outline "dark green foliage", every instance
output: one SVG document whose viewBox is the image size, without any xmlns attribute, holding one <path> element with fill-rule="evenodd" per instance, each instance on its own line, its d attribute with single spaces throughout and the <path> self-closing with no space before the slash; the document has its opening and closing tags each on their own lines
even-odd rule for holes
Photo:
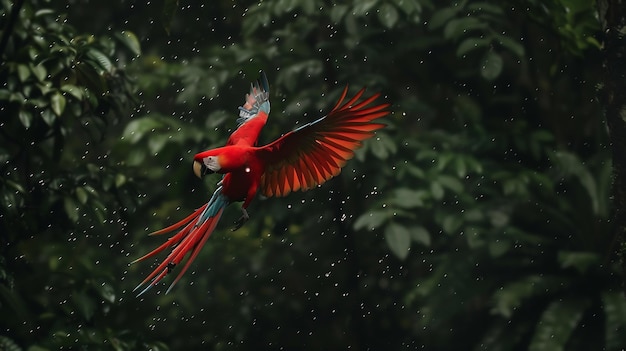
<svg viewBox="0 0 626 351">
<path fill-rule="evenodd" d="M 108 133 L 121 117 L 125 117 L 137 99 L 134 86 L 121 67 L 123 63 L 138 54 L 139 43 L 132 33 L 124 32 L 100 37 L 79 33 L 66 22 L 66 16 L 45 7 L 46 3 L 28 2 L 22 8 L 11 32 L 3 32 L 3 36 L 9 35 L 5 50 L 2 54 L 0 105 L 3 117 L 0 127 L 0 152 L 2 176 L 0 180 L 0 228 L 2 245 L 0 271 L 0 307 L 2 318 L 2 348 L 9 350 L 19 350 L 19 343 L 27 350 L 55 349 L 70 345 L 100 345 L 106 340 L 114 344 L 123 330 L 95 327 L 118 300 L 113 286 L 117 268 L 106 265 L 107 250 L 89 250 L 91 246 L 105 245 L 109 248 L 118 245 L 123 236 L 121 231 L 125 213 L 137 204 L 136 196 L 120 160 L 111 159 L 108 149 L 114 141 Z M 2 9 L 3 19 L 7 19 L 8 2 L 4 1 Z M 126 47 L 128 52 L 121 54 L 120 47 Z"/>
<path fill-rule="evenodd" d="M 621 349 L 626 347 L 626 303 L 620 292 L 609 197 L 611 168 L 606 132 L 595 97 L 600 69 L 595 8 L 587 1 L 492 1 L 364 0 L 339 3 L 317 0 L 179 2 L 167 0 L 156 5 L 94 2 L 74 4 L 66 9 L 43 10 L 47 2 L 26 2 L 2 58 L 0 104 L 4 118 L 0 126 L 0 196 L 0 348 L 32 350 L 68 348 L 149 349 L 301 349 L 556 350 Z M 260 140 L 262 144 L 327 112 L 345 85 L 382 92 L 394 112 L 384 120 L 388 126 L 362 147 L 339 176 L 317 189 L 279 199 L 256 199 L 250 208 L 251 220 L 235 234 L 227 230 L 240 213 L 232 207 L 186 276 L 167 297 L 161 285 L 139 299 L 130 292 L 156 261 L 128 268 L 127 263 L 166 239 L 144 235 L 178 220 L 206 201 L 219 177 L 204 184 L 191 175 L 191 158 L 194 153 L 223 144 L 235 125 L 236 109 L 261 68 L 270 78 L 272 113 Z"/>
</svg>

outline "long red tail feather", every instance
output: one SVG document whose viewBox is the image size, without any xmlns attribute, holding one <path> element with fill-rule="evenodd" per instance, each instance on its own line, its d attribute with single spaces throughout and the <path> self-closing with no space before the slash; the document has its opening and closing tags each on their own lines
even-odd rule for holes
<svg viewBox="0 0 626 351">
<path fill-rule="evenodd" d="M 215 229 L 223 212 L 223 207 L 218 210 L 213 216 L 205 220 L 203 223 L 199 223 L 202 214 L 207 205 L 206 204 L 189 216 L 173 225 L 152 234 L 162 234 L 184 226 L 181 230 L 158 247 L 147 254 L 133 261 L 131 264 L 153 257 L 167 248 L 174 247 L 167 257 L 132 291 L 136 291 L 147 283 L 149 284 L 137 295 L 141 295 L 157 284 L 176 266 L 182 262 L 189 252 L 190 254 L 182 269 L 165 293 L 169 292 L 180 279 L 195 259 L 202 247 Z"/>
<path fill-rule="evenodd" d="M 164 234 L 172 231 L 182 226 L 196 218 L 200 213 L 202 213 L 208 204 L 208 203 L 202 206 L 195 211 L 190 215 L 182 220 L 174 224 L 160 230 L 155 231 L 147 235 L 151 236 Z"/>
</svg>

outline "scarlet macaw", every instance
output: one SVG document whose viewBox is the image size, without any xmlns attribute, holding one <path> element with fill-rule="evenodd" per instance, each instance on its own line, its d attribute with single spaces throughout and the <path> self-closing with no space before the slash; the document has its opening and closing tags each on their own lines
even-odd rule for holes
<svg viewBox="0 0 626 351">
<path fill-rule="evenodd" d="M 171 252 L 133 291 L 150 282 L 138 296 L 154 286 L 182 261 L 187 254 L 191 253 L 184 266 L 166 292 L 167 294 L 183 275 L 215 228 L 224 210 L 230 203 L 243 201 L 241 217 L 233 230 L 240 228 L 249 217 L 246 209 L 258 191 L 267 196 L 285 196 L 293 191 L 310 189 L 325 182 L 338 174 L 347 161 L 354 156 L 354 150 L 360 147 L 362 141 L 373 136 L 375 131 L 385 126 L 372 120 L 388 115 L 389 104 L 384 103 L 369 107 L 381 94 L 375 94 L 360 101 L 365 89 L 361 89 L 356 95 L 343 104 L 348 88 L 344 88 L 342 95 L 328 115 L 298 128 L 265 146 L 257 147 L 258 136 L 270 113 L 269 86 L 266 76 L 262 71 L 260 80 L 251 85 L 250 93 L 246 94 L 244 106 L 239 107 L 238 127 L 229 138 L 225 146 L 195 154 L 193 164 L 193 173 L 200 178 L 211 173 L 224 174 L 209 202 L 179 222 L 149 235 L 159 235 L 183 228 L 154 250 L 132 262 L 143 261 L 171 247 Z"/>
</svg>

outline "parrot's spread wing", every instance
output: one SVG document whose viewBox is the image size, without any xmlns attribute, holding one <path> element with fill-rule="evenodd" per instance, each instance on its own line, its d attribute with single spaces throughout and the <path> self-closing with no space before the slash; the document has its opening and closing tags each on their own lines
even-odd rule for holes
<svg viewBox="0 0 626 351">
<path fill-rule="evenodd" d="M 272 143 L 258 149 L 258 155 L 265 167 L 261 178 L 260 191 L 266 196 L 284 196 L 292 191 L 309 189 L 323 183 L 338 174 L 347 161 L 354 156 L 354 150 L 360 147 L 362 141 L 373 136 L 375 131 L 386 125 L 378 123 L 372 123 L 373 120 L 387 115 L 389 104 L 381 104 L 370 106 L 380 95 L 379 93 L 359 101 L 364 92 L 363 88 L 352 98 L 342 105 L 348 91 L 346 87 L 337 103 L 328 115 L 286 134 Z"/>
<path fill-rule="evenodd" d="M 246 94 L 244 105 L 239 107 L 239 117 L 237 121 L 239 125 L 229 138 L 226 145 L 232 145 L 239 144 L 249 146 L 255 146 L 260 132 L 267 120 L 270 111 L 269 92 L 269 84 L 265 73 L 261 72 L 260 80 L 252 84 L 250 90 L 249 94 Z"/>
</svg>

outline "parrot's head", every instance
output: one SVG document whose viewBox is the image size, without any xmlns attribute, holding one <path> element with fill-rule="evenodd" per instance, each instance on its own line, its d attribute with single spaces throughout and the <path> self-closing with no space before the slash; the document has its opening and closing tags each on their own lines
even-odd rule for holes
<svg viewBox="0 0 626 351">
<path fill-rule="evenodd" d="M 223 153 L 224 148 L 218 148 L 216 149 L 208 150 L 195 155 L 193 164 L 192 168 L 195 175 L 200 178 L 208 174 L 217 173 L 215 172 L 223 173 L 222 170 L 223 169 L 222 164 L 226 159 Z"/>
<path fill-rule="evenodd" d="M 203 163 L 199 161 L 195 160 L 194 159 L 193 166 L 193 171 L 195 175 L 199 178 L 201 178 L 205 175 L 215 173 L 214 171 L 209 168 Z"/>
</svg>

